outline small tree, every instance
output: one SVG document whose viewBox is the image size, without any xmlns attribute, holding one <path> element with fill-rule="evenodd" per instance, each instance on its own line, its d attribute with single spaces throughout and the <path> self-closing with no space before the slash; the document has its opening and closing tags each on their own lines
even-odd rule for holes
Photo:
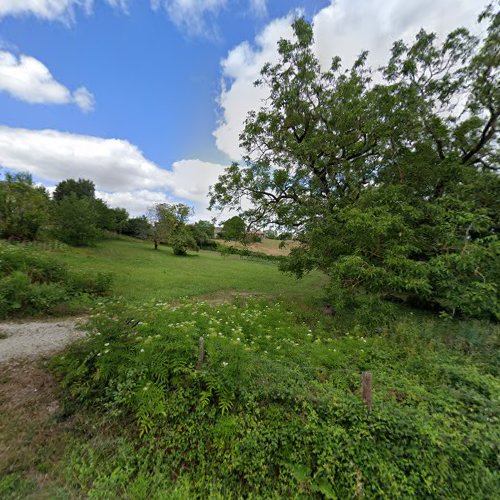
<svg viewBox="0 0 500 500">
<path fill-rule="evenodd" d="M 195 239 L 191 230 L 186 225 L 182 225 L 175 231 L 171 238 L 170 243 L 173 249 L 175 255 L 183 256 L 187 255 L 187 250 L 190 249 L 195 251 L 199 251 L 199 247 Z"/>
<path fill-rule="evenodd" d="M 160 203 L 155 205 L 148 210 L 147 218 L 152 230 L 152 235 L 155 251 L 161 242 L 173 245 L 173 241 L 177 244 L 181 241 L 185 242 L 187 248 L 197 249 L 196 243 L 191 244 L 194 240 L 191 234 L 189 238 L 184 232 L 186 223 L 193 212 L 193 209 L 181 203 L 175 204 Z M 179 248 L 185 246 L 178 244 Z"/>
</svg>

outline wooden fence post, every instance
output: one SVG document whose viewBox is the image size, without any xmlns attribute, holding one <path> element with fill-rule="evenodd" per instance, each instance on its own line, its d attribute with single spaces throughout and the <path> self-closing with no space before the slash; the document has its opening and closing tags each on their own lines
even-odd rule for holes
<svg viewBox="0 0 500 500">
<path fill-rule="evenodd" d="M 205 355 L 205 342 L 204 337 L 200 337 L 199 340 L 199 350 L 197 367 L 198 371 L 202 366 L 204 361 Z"/>
<path fill-rule="evenodd" d="M 372 404 L 372 376 L 371 372 L 362 372 L 362 397 L 363 401 L 366 405 L 369 412 L 371 412 Z"/>
</svg>

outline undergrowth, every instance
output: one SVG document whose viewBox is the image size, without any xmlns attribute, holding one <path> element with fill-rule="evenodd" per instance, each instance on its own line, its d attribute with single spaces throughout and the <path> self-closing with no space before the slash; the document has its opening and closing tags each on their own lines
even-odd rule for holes
<svg viewBox="0 0 500 500">
<path fill-rule="evenodd" d="M 111 278 L 109 274 L 99 273 L 92 275 L 71 271 L 57 259 L 39 253 L 37 249 L 23 245 L 5 244 L 0 243 L 0 318 L 23 316 L 30 316 L 40 314 L 67 314 L 75 312 L 89 305 L 91 296 L 104 296 L 109 290 L 111 285 Z"/>
<path fill-rule="evenodd" d="M 203 303 L 128 305 L 119 301 L 110 301 L 95 311 L 89 324 L 90 336 L 54 361 L 54 369 L 61 376 L 69 407 L 74 411 L 88 409 L 123 432 L 117 439 L 75 449 L 71 458 L 74 479 L 84 493 L 100 499 L 107 496 L 169 498 L 283 498 L 375 498 L 490 498 L 500 492 L 497 457 L 500 438 L 498 422 L 498 359 L 491 353 L 499 351 L 497 326 L 478 322 L 458 323 L 409 314 L 388 326 L 365 328 L 337 320 L 328 322 L 297 314 L 281 304 L 260 301 L 213 306 Z M 370 414 L 361 399 L 360 380 L 363 370 L 373 373 L 373 407 Z M 204 359 L 200 362 L 200 337 L 204 338 Z"/>
</svg>

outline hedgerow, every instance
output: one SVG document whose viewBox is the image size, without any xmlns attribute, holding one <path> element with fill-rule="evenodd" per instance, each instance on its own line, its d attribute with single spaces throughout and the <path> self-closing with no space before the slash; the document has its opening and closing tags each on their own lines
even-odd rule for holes
<svg viewBox="0 0 500 500">
<path fill-rule="evenodd" d="M 153 496 L 181 490 L 190 497 L 319 498 L 385 497 L 390 498 L 490 498 L 499 492 L 497 463 L 499 438 L 497 364 L 489 351 L 498 347 L 495 326 L 470 322 L 465 330 L 455 322 L 412 317 L 370 332 L 356 324 L 348 329 L 340 323 L 304 322 L 279 303 L 254 302 L 213 306 L 202 303 L 131 305 L 112 300 L 95 311 L 90 321 L 88 337 L 54 362 L 71 405 L 88 409 L 119 429 L 127 429 L 124 446 L 136 452 L 111 454 L 103 470 L 95 466 L 85 489 L 123 495 L 138 484 Z M 370 413 L 360 397 L 360 380 L 363 370 L 373 373 L 373 407 Z M 88 460 L 89 447 L 80 460 Z M 89 464 L 80 466 L 88 472 Z M 203 340 L 200 358 L 200 336 Z"/>
</svg>

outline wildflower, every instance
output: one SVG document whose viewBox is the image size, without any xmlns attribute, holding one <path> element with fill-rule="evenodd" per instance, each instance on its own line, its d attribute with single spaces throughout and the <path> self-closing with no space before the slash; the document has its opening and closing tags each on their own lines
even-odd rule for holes
<svg viewBox="0 0 500 500">
<path fill-rule="evenodd" d="M 235 339 L 237 340 L 236 341 L 240 342 L 241 341 L 239 337 Z"/>
<path fill-rule="evenodd" d="M 141 349 L 140 351 L 141 353 L 144 352 L 144 349 Z"/>
<path fill-rule="evenodd" d="M 223 367 L 227 367 L 228 366 L 228 362 L 223 361 L 222 364 Z"/>
<path fill-rule="evenodd" d="M 110 345 L 108 341 L 107 343 L 104 344 L 106 347 Z"/>
<path fill-rule="evenodd" d="M 101 355 L 100 351 L 97 355 L 98 357 L 101 356 Z"/>
<path fill-rule="evenodd" d="M 107 349 L 103 352 L 106 354 L 109 353 L 109 349 Z"/>
</svg>

